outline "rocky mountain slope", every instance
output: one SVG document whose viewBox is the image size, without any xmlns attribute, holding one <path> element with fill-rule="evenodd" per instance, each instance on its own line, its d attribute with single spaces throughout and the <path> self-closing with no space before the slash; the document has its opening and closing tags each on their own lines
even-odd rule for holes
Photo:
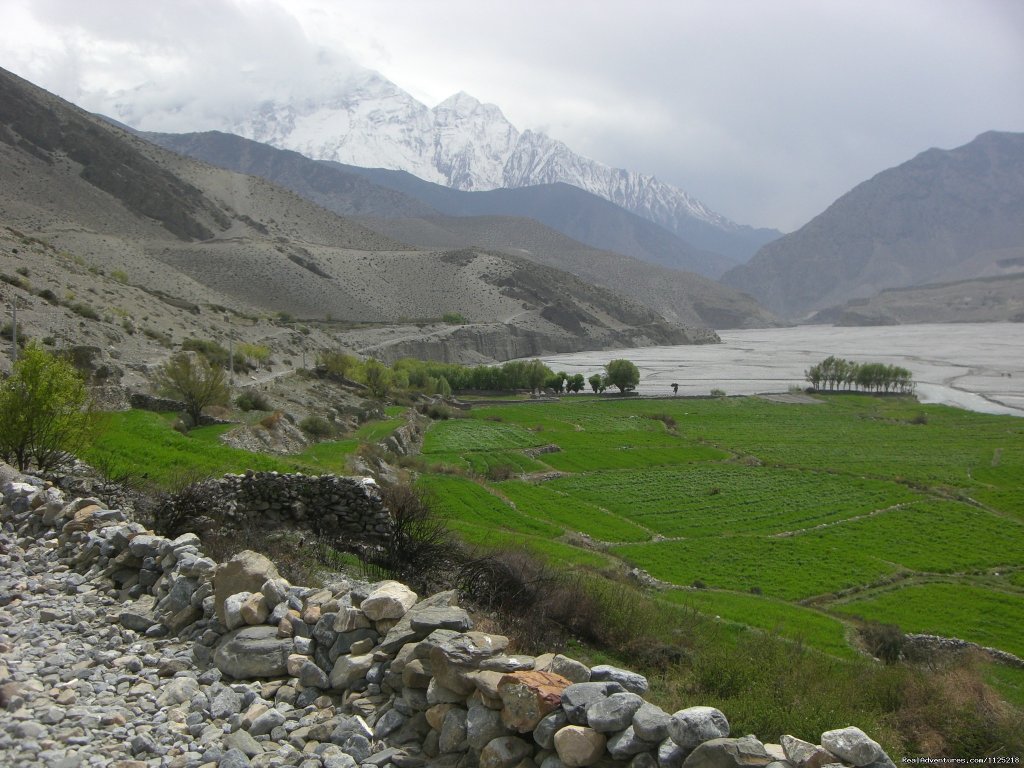
<svg viewBox="0 0 1024 768">
<path fill-rule="evenodd" d="M 232 173 L 170 153 L 88 114 L 9 73 L 0 71 L 0 234 L 3 300 L 18 302 L 29 335 L 130 353 L 124 363 L 143 364 L 191 334 L 222 341 L 247 339 L 258 327 L 283 355 L 339 346 L 361 350 L 338 323 L 395 324 L 409 345 L 418 336 L 443 336 L 447 341 L 426 348 L 451 359 L 484 360 L 575 349 L 715 339 L 704 330 L 689 334 L 647 309 L 565 273 L 537 266 L 525 259 L 479 251 L 427 252 L 411 249 L 261 179 Z M 320 320 L 326 330 L 301 334 L 269 322 L 275 315 Z M 470 326 L 431 326 L 429 320 L 456 312 L 476 323 Z M 364 331 L 357 342 L 367 348 L 382 343 Z M 378 329 L 391 342 L 395 333 Z"/>
<path fill-rule="evenodd" d="M 955 150 L 932 149 L 857 186 L 801 229 L 763 247 L 748 264 L 731 270 L 721 279 L 727 284 L 752 294 L 773 311 L 793 318 L 854 299 L 870 297 L 882 290 L 1024 272 L 1021 254 L 1024 247 L 1024 134 L 990 132 Z"/>
<path fill-rule="evenodd" d="M 776 230 L 750 228 L 728 220 L 685 192 L 648 175 L 613 168 L 581 156 L 562 143 L 532 130 L 521 131 L 509 122 L 496 105 L 482 103 L 468 94 L 459 93 L 430 109 L 375 71 L 361 68 L 333 86 L 333 91 L 318 98 L 265 101 L 242 119 L 225 116 L 219 129 L 281 148 L 294 150 L 308 157 L 365 167 L 404 170 L 424 180 L 467 191 L 566 183 L 592 193 L 660 225 L 701 250 L 714 251 L 736 261 L 745 261 L 759 246 L 779 236 Z M 133 105 L 138 94 L 124 94 L 115 117 L 140 129 L 158 123 L 160 118 Z"/>
<path fill-rule="evenodd" d="M 779 324 L 778 319 L 755 302 L 750 296 L 695 274 L 650 264 L 615 253 L 593 249 L 568 238 L 532 220 L 497 216 L 437 217 L 410 219 L 359 219 L 367 226 L 392 238 L 424 247 L 446 249 L 465 247 L 474 244 L 568 271 L 587 281 L 631 297 L 673 321 L 688 327 L 704 325 L 713 328 L 768 327 Z"/>
<path fill-rule="evenodd" d="M 461 191 L 420 179 L 404 171 L 361 168 L 328 161 L 313 161 L 300 154 L 218 131 L 192 134 L 145 133 L 141 135 L 163 147 L 230 170 L 264 177 L 340 214 L 398 218 L 443 214 L 451 216 L 514 216 L 534 219 L 569 237 L 596 248 L 617 252 L 659 265 L 690 271 L 715 279 L 739 262 L 709 251 L 699 251 L 664 228 L 595 195 L 564 183 L 475 192 Z"/>
<path fill-rule="evenodd" d="M 891 325 L 909 323 L 1024 322 L 1024 272 L 1011 275 L 903 288 L 886 289 L 867 299 L 852 299 L 843 305 L 819 311 L 810 322 L 843 325 Z"/>
</svg>

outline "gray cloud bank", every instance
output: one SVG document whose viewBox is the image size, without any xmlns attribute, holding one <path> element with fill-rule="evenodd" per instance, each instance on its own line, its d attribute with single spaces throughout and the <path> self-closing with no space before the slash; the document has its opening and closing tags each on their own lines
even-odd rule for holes
<svg viewBox="0 0 1024 768">
<path fill-rule="evenodd" d="M 517 127 L 539 129 L 606 164 L 651 173 L 684 189 L 738 222 L 789 229 L 798 227 L 855 184 L 932 146 L 953 147 L 988 129 L 1024 130 L 1024 5 L 1011 0 L 858 0 L 757 2 L 753 0 L 626 3 L 608 0 L 506 3 L 459 0 L 404 2 L 397 0 L 179 0 L 145 3 L 122 0 L 0 0 L 0 14 L 7 22 L 0 33 L 0 64 L 87 108 L 112 113 L 139 127 L 178 131 L 214 127 L 220 115 L 238 113 L 267 98 L 313 98 L 341 87 L 355 62 L 376 69 L 430 105 L 461 89 L 501 107 Z"/>
</svg>

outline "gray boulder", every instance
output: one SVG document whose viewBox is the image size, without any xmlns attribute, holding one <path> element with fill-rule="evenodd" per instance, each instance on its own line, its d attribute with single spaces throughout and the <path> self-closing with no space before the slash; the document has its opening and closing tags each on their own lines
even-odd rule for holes
<svg viewBox="0 0 1024 768">
<path fill-rule="evenodd" d="M 242 592 L 259 592 L 267 580 L 280 578 L 275 564 L 263 555 L 250 550 L 246 550 L 237 554 L 226 562 L 218 566 L 214 576 L 214 602 L 216 617 L 225 624 L 224 603 L 229 596 Z"/>
<path fill-rule="evenodd" d="M 213 656 L 214 664 L 221 673 L 236 679 L 246 679 L 285 676 L 287 669 L 287 660 L 292 648 L 292 638 L 277 638 L 277 628 L 266 625 L 243 627 L 228 633 L 219 641 Z"/>
<path fill-rule="evenodd" d="M 697 706 L 678 711 L 671 716 L 668 727 L 670 738 L 678 745 L 685 748 L 693 748 L 704 742 L 714 739 L 719 739 L 729 735 L 730 727 L 724 714 L 719 710 L 711 707 Z"/>
<path fill-rule="evenodd" d="M 881 746 L 869 737 L 859 728 L 851 726 L 844 728 L 824 732 L 821 737 L 821 746 L 844 762 L 859 767 L 867 766 L 888 758 Z"/>
<path fill-rule="evenodd" d="M 520 738 L 512 736 L 502 736 L 494 739 L 487 744 L 480 753 L 479 764 L 480 768 L 513 768 L 525 759 L 531 756 L 533 752 L 533 745 Z"/>
<path fill-rule="evenodd" d="M 637 735 L 644 740 L 652 742 L 662 742 L 668 735 L 668 727 L 671 717 L 659 707 L 648 702 L 644 701 L 640 707 L 633 715 L 632 725 Z"/>
<path fill-rule="evenodd" d="M 614 694 L 592 704 L 586 710 L 588 725 L 596 731 L 607 733 L 622 731 L 631 727 L 634 714 L 640 709 L 644 702 L 640 696 L 634 693 L 623 692 Z"/>
<path fill-rule="evenodd" d="M 726 738 L 717 738 L 706 741 L 695 748 L 683 763 L 682 768 L 760 768 L 776 761 L 765 749 L 763 744 L 753 734 L 736 739 Z"/>
<path fill-rule="evenodd" d="M 646 741 L 637 736 L 634 728 L 631 726 L 610 737 L 607 743 L 607 749 L 613 758 L 621 761 L 649 751 L 656 748 L 657 744 Z"/>
<path fill-rule="evenodd" d="M 589 682 L 573 684 L 567 687 L 562 691 L 561 703 L 569 722 L 574 725 L 588 725 L 587 711 L 589 707 L 615 693 L 624 693 L 625 689 L 619 684 L 615 682 Z"/>
<path fill-rule="evenodd" d="M 619 683 L 627 691 L 641 695 L 647 692 L 649 685 L 647 680 L 644 676 L 634 672 L 609 665 L 600 665 L 590 668 L 590 682 L 601 682 L 610 681 Z"/>
</svg>

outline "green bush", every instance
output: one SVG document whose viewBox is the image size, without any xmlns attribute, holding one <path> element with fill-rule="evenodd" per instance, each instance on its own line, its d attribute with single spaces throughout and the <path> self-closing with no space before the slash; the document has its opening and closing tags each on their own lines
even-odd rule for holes
<svg viewBox="0 0 1024 768">
<path fill-rule="evenodd" d="M 335 430 L 333 425 L 328 421 L 322 417 L 317 415 L 310 415 L 300 420 L 299 425 L 300 429 L 312 438 L 319 439 L 324 439 L 333 435 Z"/>
<path fill-rule="evenodd" d="M 239 409 L 246 412 L 253 411 L 271 411 L 272 407 L 265 394 L 258 390 L 248 389 L 237 396 L 235 403 Z"/>
<path fill-rule="evenodd" d="M 84 448 L 95 434 L 95 418 L 83 378 L 68 361 L 52 355 L 35 344 L 28 344 L 14 367 L 13 373 L 0 384 L 0 457 L 24 471 L 32 465 L 44 472 L 55 468 L 68 456 Z"/>
</svg>

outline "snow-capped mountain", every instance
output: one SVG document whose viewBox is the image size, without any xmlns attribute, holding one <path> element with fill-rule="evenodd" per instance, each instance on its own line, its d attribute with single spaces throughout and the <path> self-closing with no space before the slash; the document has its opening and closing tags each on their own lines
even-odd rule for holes
<svg viewBox="0 0 1024 768">
<path fill-rule="evenodd" d="M 364 167 L 403 170 L 425 180 L 468 192 L 562 182 L 584 189 L 659 224 L 701 248 L 717 251 L 744 261 L 762 244 L 780 235 L 773 230 L 757 230 L 731 222 L 685 192 L 650 176 L 610 167 L 577 154 L 561 142 L 534 131 L 518 131 L 495 105 L 485 104 L 465 93 L 458 93 L 431 109 L 376 72 L 364 69 L 352 76 L 329 98 L 266 102 L 242 119 L 224 123 L 223 130 L 314 158 Z"/>
</svg>

